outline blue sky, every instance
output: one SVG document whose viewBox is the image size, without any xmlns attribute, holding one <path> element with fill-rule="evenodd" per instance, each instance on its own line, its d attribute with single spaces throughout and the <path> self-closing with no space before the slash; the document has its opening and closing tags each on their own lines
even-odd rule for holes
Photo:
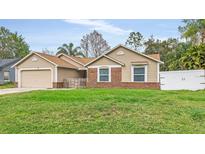
<svg viewBox="0 0 205 154">
<path fill-rule="evenodd" d="M 80 40 L 85 34 L 90 32 L 95 29 L 103 34 L 104 40 L 105 38 L 112 48 L 118 44 L 124 44 L 128 36 L 131 31 L 140 32 L 146 39 L 153 34 L 155 38 L 164 39 L 171 37 L 180 38 L 180 35 L 178 31 L 178 26 L 183 25 L 182 20 L 164 20 L 162 19 L 158 20 L 152 19 L 154 20 L 125 20 L 0 20 L 0 26 L 4 26 L 13 32 L 17 32 L 23 36 L 29 45 L 31 50 L 36 51 L 41 51 L 46 48 L 54 52 L 55 53 L 58 47 L 64 43 L 72 42 L 76 45 L 80 45 Z"/>
</svg>

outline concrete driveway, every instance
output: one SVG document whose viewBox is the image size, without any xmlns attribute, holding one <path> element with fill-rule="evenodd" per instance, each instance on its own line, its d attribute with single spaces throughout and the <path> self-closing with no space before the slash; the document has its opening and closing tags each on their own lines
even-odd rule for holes
<svg viewBox="0 0 205 154">
<path fill-rule="evenodd" d="M 17 93 L 27 92 L 37 90 L 47 90 L 44 88 L 9 88 L 7 89 L 0 89 L 0 95 L 8 94 Z"/>
</svg>

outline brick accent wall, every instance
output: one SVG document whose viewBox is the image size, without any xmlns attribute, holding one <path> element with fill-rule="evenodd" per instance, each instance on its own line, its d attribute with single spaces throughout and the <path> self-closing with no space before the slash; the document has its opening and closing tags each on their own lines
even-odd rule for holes
<svg viewBox="0 0 205 154">
<path fill-rule="evenodd" d="M 119 88 L 128 88 L 145 89 L 160 89 L 160 84 L 157 82 L 146 82 L 142 83 L 132 82 L 121 82 L 121 78 L 122 73 L 121 68 L 111 68 L 111 82 L 97 82 L 97 68 L 88 68 L 88 76 L 87 87 L 94 88 L 92 87 L 99 88 L 114 88 L 112 87 Z"/>
<path fill-rule="evenodd" d="M 63 88 L 64 87 L 63 82 L 53 82 L 53 88 Z"/>
</svg>

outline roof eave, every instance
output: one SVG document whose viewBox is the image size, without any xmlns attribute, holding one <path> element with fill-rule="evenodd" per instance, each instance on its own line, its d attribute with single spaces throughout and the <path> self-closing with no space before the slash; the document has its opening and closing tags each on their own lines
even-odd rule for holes
<svg viewBox="0 0 205 154">
<path fill-rule="evenodd" d="M 103 56 L 121 65 L 124 66 L 125 64 L 113 58 L 106 55 Z"/>
<path fill-rule="evenodd" d="M 65 68 L 78 70 L 78 68 L 74 68 L 70 67 L 60 66 L 59 65 L 56 67 L 61 68 Z"/>
<path fill-rule="evenodd" d="M 12 68 L 16 66 L 22 62 L 33 54 L 35 53 L 33 52 L 30 53 L 26 56 L 17 62 L 13 65 L 10 67 Z"/>
<path fill-rule="evenodd" d="M 112 61 L 113 61 L 121 65 L 122 66 L 126 65 L 125 64 L 119 61 L 115 60 L 115 59 L 104 54 L 102 55 L 90 62 L 85 65 L 85 67 L 86 67 L 96 61 L 102 58 L 103 57 L 105 57 Z"/>
<path fill-rule="evenodd" d="M 121 44 L 116 47 L 116 48 L 120 47 L 120 46 L 128 49 L 129 50 L 133 51 L 135 53 L 143 56 L 152 60 L 160 63 L 162 64 L 165 63 L 159 60 L 154 58 L 142 53 L 136 51 L 132 49 Z M 107 53 L 106 52 L 106 54 L 107 54 Z"/>
</svg>

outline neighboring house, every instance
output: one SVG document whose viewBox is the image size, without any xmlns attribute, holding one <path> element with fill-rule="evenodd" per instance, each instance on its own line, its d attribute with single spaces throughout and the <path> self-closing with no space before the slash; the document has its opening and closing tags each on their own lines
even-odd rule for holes
<svg viewBox="0 0 205 154">
<path fill-rule="evenodd" d="M 107 52 L 105 54 L 94 59 L 92 58 L 84 58 L 69 56 L 64 54 L 60 54 L 57 56 L 53 56 L 37 52 L 31 53 L 27 56 L 18 62 L 14 65 L 16 72 L 16 82 L 18 82 L 18 87 L 37 87 L 54 88 L 58 88 L 63 87 L 63 83 L 64 79 L 71 78 L 87 78 L 87 87 L 115 87 L 138 88 L 154 88 L 158 89 L 160 87 L 159 82 L 159 65 L 164 63 L 160 61 L 158 54 L 150 55 L 145 55 L 128 48 L 122 45 L 118 45 L 118 46 Z"/>
<path fill-rule="evenodd" d="M 0 84 L 3 84 L 9 82 L 15 82 L 15 72 L 14 68 L 11 68 L 11 66 L 15 64 L 19 59 L 17 58 L 15 59 L 0 59 Z"/>
</svg>

